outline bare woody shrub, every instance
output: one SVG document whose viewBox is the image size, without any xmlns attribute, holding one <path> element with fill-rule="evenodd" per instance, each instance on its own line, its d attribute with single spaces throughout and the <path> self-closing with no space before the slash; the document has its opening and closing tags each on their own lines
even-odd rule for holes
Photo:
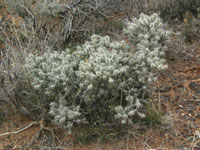
<svg viewBox="0 0 200 150">
<path fill-rule="evenodd" d="M 1 88 L 0 86 L 1 94 L 1 100 L 11 105 L 14 111 L 19 111 L 25 115 L 27 115 L 33 118 L 34 119 L 38 119 L 42 117 L 46 117 L 45 112 L 48 107 L 48 101 L 43 100 L 45 99 L 45 98 L 42 93 L 35 91 L 31 85 L 30 82 L 26 76 L 24 68 L 24 61 L 28 54 L 31 53 L 35 53 L 35 49 L 33 48 L 36 48 L 32 40 L 28 41 L 26 42 L 28 43 L 21 43 L 19 36 L 16 30 L 15 34 L 13 33 L 14 31 L 10 32 L 15 35 L 8 37 L 6 45 L 5 50 L 1 52 L 0 71 L 0 76 L 1 84 L 0 82 Z M 40 45 L 41 47 L 46 44 L 44 41 L 39 41 L 41 42 L 36 45 Z M 48 50 L 48 47 L 46 45 L 45 50 Z"/>
<path fill-rule="evenodd" d="M 13 0 L 7 0 L 7 4 L 12 11 L 16 13 L 24 19 L 27 25 L 29 25 L 29 30 L 33 30 L 36 35 L 42 38 L 47 38 L 51 42 L 58 47 L 60 47 L 71 41 L 75 39 L 79 40 L 84 38 L 87 39 L 88 35 L 91 34 L 92 28 L 97 25 L 98 22 L 104 22 L 106 19 L 104 8 L 105 4 L 98 1 L 81 0 L 77 0 L 61 1 L 59 2 L 55 0 L 51 1 L 37 0 L 39 1 L 29 0 L 20 0 L 14 3 Z"/>
<path fill-rule="evenodd" d="M 189 11 L 195 16 L 199 15 L 198 14 L 197 8 L 200 7 L 200 1 L 198 0 L 174 0 L 160 0 L 159 3 L 157 10 L 160 11 L 160 16 L 165 20 L 173 20 L 177 19 L 179 20 L 183 20 L 185 15 L 187 11 Z"/>
</svg>

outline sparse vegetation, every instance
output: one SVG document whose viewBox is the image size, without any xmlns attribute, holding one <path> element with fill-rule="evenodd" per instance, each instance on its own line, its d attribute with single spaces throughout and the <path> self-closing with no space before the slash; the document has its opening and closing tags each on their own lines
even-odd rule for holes
<svg viewBox="0 0 200 150">
<path fill-rule="evenodd" d="M 34 125 L 39 126 L 39 132 L 23 145 L 22 149 L 29 149 L 45 131 L 46 136 L 50 132 L 48 148 L 52 147 L 59 150 L 58 145 L 63 147 L 70 146 L 65 144 L 66 137 L 73 136 L 66 142 L 83 143 L 107 141 L 113 141 L 132 138 L 138 141 L 152 130 L 156 130 L 160 133 L 164 132 L 168 140 L 173 137 L 167 136 L 168 132 L 176 136 L 182 135 L 182 129 L 174 125 L 183 122 L 184 127 L 187 113 L 180 99 L 183 95 L 187 98 L 193 90 L 198 90 L 198 86 L 185 82 L 190 80 L 189 76 L 182 82 L 182 76 L 187 76 L 187 71 L 192 76 L 196 76 L 191 81 L 197 82 L 198 67 L 183 71 L 179 84 L 173 75 L 169 74 L 169 79 L 174 80 L 170 85 L 170 92 L 175 91 L 175 98 L 171 94 L 168 100 L 163 96 L 170 93 L 161 86 L 154 84 L 161 81 L 164 85 L 166 75 L 174 64 L 186 63 L 185 59 L 196 63 L 199 56 L 199 12 L 200 1 L 179 0 L 175 1 L 167 0 L 158 1 L 154 0 L 149 1 L 145 0 L 101 0 L 97 1 L 83 0 L 17 0 L 4 0 L 0 2 L 0 8 L 5 12 L 0 14 L 0 113 L 0 121 L 5 122 L 9 115 L 7 108 L 11 106 L 14 115 L 19 113 L 30 118 L 33 122 L 17 131 L 0 134 L 0 136 L 20 133 Z M 198 132 L 195 132 L 191 148 L 197 147 L 199 142 L 195 140 Z M 199 126 L 188 122 L 188 126 L 192 126 L 189 135 Z M 194 115 L 194 119 L 199 116 L 190 109 L 188 116 Z M 56 131 L 59 126 L 64 132 L 58 136 Z M 47 126 L 52 123 L 56 125 L 55 129 Z M 198 94 L 192 96 L 198 99 Z M 180 33 L 175 35 L 173 30 Z M 185 86 L 191 90 L 184 90 Z M 152 148 L 143 142 L 146 147 Z M 187 96 L 183 93 L 190 92 Z M 174 115 L 169 115 L 172 110 Z M 179 107 L 182 111 L 179 115 Z M 182 72 L 175 67 L 179 73 Z M 180 97 L 176 97 L 177 92 Z"/>
</svg>

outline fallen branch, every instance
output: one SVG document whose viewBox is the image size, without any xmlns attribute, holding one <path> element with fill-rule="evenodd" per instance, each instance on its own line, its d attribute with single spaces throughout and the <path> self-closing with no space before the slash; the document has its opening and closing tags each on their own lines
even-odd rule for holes
<svg viewBox="0 0 200 150">
<path fill-rule="evenodd" d="M 33 143 L 39 138 L 43 130 L 44 131 L 48 131 L 52 134 L 53 140 L 53 146 L 55 146 L 55 135 L 52 129 L 49 128 L 45 126 L 46 124 L 44 120 L 45 119 L 41 119 L 39 122 L 40 128 L 38 132 L 31 140 L 25 147 L 25 150 L 28 150 Z"/>
<path fill-rule="evenodd" d="M 17 134 L 29 128 L 34 125 L 38 125 L 38 122 L 35 121 L 31 123 L 27 126 L 17 131 L 4 133 L 2 134 L 0 134 L 0 138 L 2 136 L 13 134 Z"/>
</svg>

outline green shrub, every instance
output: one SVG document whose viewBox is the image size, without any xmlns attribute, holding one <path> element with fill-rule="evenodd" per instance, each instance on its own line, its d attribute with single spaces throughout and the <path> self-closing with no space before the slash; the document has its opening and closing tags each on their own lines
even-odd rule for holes
<svg viewBox="0 0 200 150">
<path fill-rule="evenodd" d="M 135 45 L 135 50 L 131 49 L 124 41 L 118 42 L 112 42 L 108 36 L 92 35 L 91 40 L 80 46 L 78 46 L 76 50 L 71 51 L 68 49 L 60 53 L 56 52 L 52 53 L 45 53 L 41 56 L 31 55 L 26 59 L 26 68 L 32 84 L 35 90 L 42 92 L 54 101 L 50 105 L 50 113 L 54 118 L 54 122 L 59 125 L 71 129 L 75 123 L 76 124 L 84 123 L 97 126 L 107 124 L 115 125 L 119 120 L 121 124 L 132 124 L 134 119 L 139 117 L 144 118 L 147 112 L 146 107 L 148 103 L 148 99 L 151 95 L 152 87 L 152 83 L 156 80 L 157 72 L 167 68 L 164 56 L 167 49 L 165 45 L 171 34 L 171 32 L 166 30 L 164 25 L 156 13 L 150 16 L 141 14 L 139 19 L 133 18 L 132 22 L 127 23 L 127 27 L 124 31 L 129 37 L 133 45 Z"/>
</svg>

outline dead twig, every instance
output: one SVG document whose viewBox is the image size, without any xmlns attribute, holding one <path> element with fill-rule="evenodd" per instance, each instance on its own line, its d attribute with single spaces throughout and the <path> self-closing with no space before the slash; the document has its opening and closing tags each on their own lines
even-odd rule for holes
<svg viewBox="0 0 200 150">
<path fill-rule="evenodd" d="M 40 128 L 38 132 L 30 141 L 26 147 L 25 150 L 28 150 L 33 143 L 40 137 L 41 133 L 45 131 L 49 131 L 51 134 L 53 138 L 53 146 L 55 146 L 55 135 L 53 131 L 53 130 L 48 127 L 45 127 L 45 123 L 44 119 L 41 119 L 38 124 L 40 125 Z"/>
<path fill-rule="evenodd" d="M 0 133 L 0 137 L 3 136 L 13 134 L 17 134 L 24 131 L 25 130 L 29 128 L 34 125 L 37 125 L 39 123 L 35 121 L 33 122 L 32 122 L 27 126 L 17 131 L 12 132 L 8 132 L 1 134 Z"/>
</svg>

